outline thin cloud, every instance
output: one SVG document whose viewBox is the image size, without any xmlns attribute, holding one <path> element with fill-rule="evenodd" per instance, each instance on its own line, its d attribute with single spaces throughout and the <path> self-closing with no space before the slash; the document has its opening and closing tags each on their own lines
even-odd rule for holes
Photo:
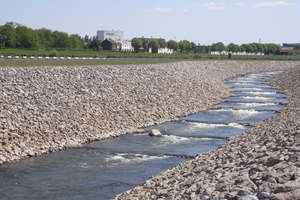
<svg viewBox="0 0 300 200">
<path fill-rule="evenodd" d="M 229 8 L 221 5 L 217 5 L 216 3 L 212 2 L 211 3 L 203 4 L 202 4 L 199 6 L 206 7 L 208 9 L 212 9 L 219 10 L 225 9 Z"/>
<path fill-rule="evenodd" d="M 153 9 L 149 8 L 145 9 L 142 11 L 149 12 L 170 12 L 174 10 L 171 8 L 162 8 L 158 7 Z"/>
<path fill-rule="evenodd" d="M 279 1 L 277 2 L 265 2 L 253 5 L 252 7 L 255 8 L 267 7 L 280 6 L 292 6 L 297 4 L 287 2 Z"/>
<path fill-rule="evenodd" d="M 188 12 L 190 10 L 186 9 L 182 9 L 183 12 Z"/>
<path fill-rule="evenodd" d="M 235 5 L 240 6 L 244 6 L 246 5 L 242 2 L 238 2 L 240 3 L 236 3 Z"/>
<path fill-rule="evenodd" d="M 238 8 L 244 7 L 244 8 L 248 6 L 244 3 L 242 2 L 238 2 L 240 3 L 236 3 L 235 6 L 240 7 Z"/>
</svg>

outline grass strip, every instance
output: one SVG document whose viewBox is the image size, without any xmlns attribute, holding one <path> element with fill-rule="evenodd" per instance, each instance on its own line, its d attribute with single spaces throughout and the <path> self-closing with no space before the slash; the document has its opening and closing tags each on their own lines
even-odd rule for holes
<svg viewBox="0 0 300 200">
<path fill-rule="evenodd" d="M 4 60 L 0 61 L 0 67 L 13 67 L 11 66 L 19 67 L 40 66 L 71 66 L 102 65 L 131 65 L 148 64 L 169 63 L 179 61 L 181 60 L 167 59 L 144 59 L 135 58 L 131 59 L 125 58 L 127 59 L 110 59 L 88 60 Z"/>
</svg>

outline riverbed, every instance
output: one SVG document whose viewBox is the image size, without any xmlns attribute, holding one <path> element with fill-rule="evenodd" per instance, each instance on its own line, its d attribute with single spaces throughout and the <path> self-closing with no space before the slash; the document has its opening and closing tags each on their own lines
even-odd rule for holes
<svg viewBox="0 0 300 200">
<path fill-rule="evenodd" d="M 149 133 L 153 129 L 157 129 L 164 134 L 160 137 L 152 137 L 145 133 L 133 133 L 115 138 L 89 143 L 78 149 L 70 149 L 35 158 L 28 159 L 14 163 L 3 164 L 0 169 L 0 195 L 1 199 L 100 199 L 111 199 L 117 194 L 141 184 L 147 179 L 156 174 L 188 160 L 196 155 L 216 148 L 225 143 L 230 138 L 251 129 L 250 123 L 259 122 L 275 115 L 275 111 L 283 108 L 282 102 L 288 101 L 285 95 L 279 91 L 265 84 L 265 78 L 279 72 L 260 73 L 248 74 L 231 78 L 226 81 L 226 85 L 231 86 L 232 94 L 236 98 L 230 97 L 226 98 L 224 102 L 216 105 L 214 109 L 210 109 L 169 122 L 145 128 Z"/>
</svg>

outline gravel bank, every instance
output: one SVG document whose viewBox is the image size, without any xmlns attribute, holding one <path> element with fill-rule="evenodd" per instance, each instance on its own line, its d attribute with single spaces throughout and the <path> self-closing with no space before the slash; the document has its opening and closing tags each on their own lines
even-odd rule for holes
<svg viewBox="0 0 300 200">
<path fill-rule="evenodd" d="M 118 196 L 116 199 L 128 199 L 132 200 L 137 199 L 176 199 L 181 200 L 185 199 L 214 200 L 224 199 L 241 200 L 269 199 L 274 200 L 300 200 L 300 87 L 300 67 L 298 67 L 270 77 L 267 80 L 269 84 L 285 92 L 288 96 L 290 100 L 284 109 L 280 110 L 279 114 L 260 123 L 256 123 L 254 128 L 238 136 L 231 138 L 228 142 L 216 149 L 202 154 L 198 154 L 196 158 L 190 161 L 181 164 L 173 168 L 153 177 L 142 186 L 137 187 Z"/>
<path fill-rule="evenodd" d="M 296 67 L 300 62 L 244 61 L 205 61 L 203 62 L 182 62 L 167 64 L 127 66 L 105 66 L 53 67 L 1 68 L 0 73 L 1 86 L 0 101 L 0 163 L 16 161 L 23 158 L 40 155 L 70 147 L 79 147 L 86 142 L 108 138 L 134 131 L 136 127 L 142 127 L 200 111 L 210 107 L 229 95 L 229 88 L 223 84 L 224 79 L 240 74 L 264 71 L 284 70 Z"/>
</svg>

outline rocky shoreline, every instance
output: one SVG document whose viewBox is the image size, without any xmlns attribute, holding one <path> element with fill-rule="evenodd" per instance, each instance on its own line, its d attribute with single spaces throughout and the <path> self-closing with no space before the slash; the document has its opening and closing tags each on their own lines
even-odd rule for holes
<svg viewBox="0 0 300 200">
<path fill-rule="evenodd" d="M 115 199 L 171 199 L 217 200 L 221 199 L 244 200 L 266 199 L 277 200 L 293 200 L 300 199 L 300 88 L 300 66 L 296 68 L 287 70 L 284 72 L 268 78 L 268 84 L 283 91 L 288 95 L 289 101 L 284 109 L 280 110 L 277 115 L 262 122 L 253 124 L 254 128 L 238 136 L 230 138 L 228 142 L 216 149 L 202 154 L 198 154 L 195 159 L 191 160 L 159 174 L 148 180 L 142 185 L 118 195 Z"/>
<path fill-rule="evenodd" d="M 294 68 L 300 65 L 300 62 L 268 61 L 203 61 L 201 62 L 181 62 L 165 64 L 117 66 L 89 66 L 67 67 L 54 67 L 50 66 L 21 68 L 17 67 L 4 67 L 0 69 L 1 92 L 0 97 L 0 164 L 15 161 L 29 157 L 36 156 L 72 147 L 78 147 L 87 142 L 109 138 L 135 131 L 137 127 L 143 127 L 173 119 L 177 117 L 202 111 L 220 102 L 229 95 L 230 89 L 224 85 L 224 79 L 241 74 L 265 71 L 285 70 Z"/>
</svg>

